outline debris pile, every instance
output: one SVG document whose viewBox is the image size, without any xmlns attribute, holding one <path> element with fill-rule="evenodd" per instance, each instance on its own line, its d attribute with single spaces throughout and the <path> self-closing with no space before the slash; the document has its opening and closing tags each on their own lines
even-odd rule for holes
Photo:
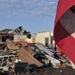
<svg viewBox="0 0 75 75">
<path fill-rule="evenodd" d="M 39 69 L 39 73 L 41 68 L 42 69 L 48 67 L 55 69 L 55 68 L 57 69 L 66 67 L 70 67 L 74 68 L 74 66 L 72 62 L 67 58 L 69 57 L 66 57 L 57 47 L 57 50 L 53 50 L 53 48 L 48 48 L 42 44 L 38 43 L 34 44 L 27 44 L 27 43 L 23 41 L 24 42 L 20 42 L 20 41 L 16 44 L 11 40 L 9 38 L 8 36 L 6 39 L 6 41 L 2 42 L 0 38 L 0 68 L 3 73 L 4 70 L 4 72 L 8 71 L 6 72 L 14 72 L 12 73 L 16 72 L 15 73 L 19 72 L 17 68 L 21 68 L 20 72 L 21 71 L 27 70 L 25 71 L 28 72 L 32 72 L 32 74 L 34 70 L 34 74 L 35 73 L 36 73 L 35 71 L 38 71 Z M 18 34 L 21 35 L 19 34 L 23 35 L 21 34 L 27 34 L 28 39 L 29 38 L 31 37 L 30 33 L 25 30 L 21 27 L 17 28 L 15 31 L 14 29 L 12 33 Z M 6 30 L 6 33 L 10 32 Z M 4 34 L 4 31 L 3 32 Z M 23 66 L 24 65 L 26 66 Z"/>
</svg>

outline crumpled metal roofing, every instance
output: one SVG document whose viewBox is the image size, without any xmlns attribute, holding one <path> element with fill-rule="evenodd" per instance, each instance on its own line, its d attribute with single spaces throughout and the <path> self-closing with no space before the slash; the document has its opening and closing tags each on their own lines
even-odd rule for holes
<svg viewBox="0 0 75 75">
<path fill-rule="evenodd" d="M 51 55 L 55 54 L 53 53 L 46 48 L 42 45 L 40 44 L 36 44 L 37 47 L 42 50 L 46 52 L 47 54 Z"/>
</svg>

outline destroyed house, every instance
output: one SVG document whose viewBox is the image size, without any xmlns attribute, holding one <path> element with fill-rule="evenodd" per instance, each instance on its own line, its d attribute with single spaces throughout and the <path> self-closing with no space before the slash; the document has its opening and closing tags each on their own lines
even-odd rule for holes
<svg viewBox="0 0 75 75">
<path fill-rule="evenodd" d="M 19 27 L 15 29 L 8 29 L 8 28 L 0 31 L 0 41 L 5 42 L 6 42 L 6 39 L 9 39 L 15 43 L 16 42 L 27 42 L 26 38 L 27 40 L 27 38 L 30 39 L 31 37 L 31 36 L 30 32 L 29 32 L 25 30 L 20 26 L 21 27 Z"/>
<path fill-rule="evenodd" d="M 12 34 L 13 30 L 11 29 L 3 29 L 5 30 L 1 30 L 0 33 L 0 39 L 3 43 L 4 41 L 5 43 L 6 39 L 10 38 L 10 40 L 13 40 L 14 36 L 13 32 Z"/>
</svg>

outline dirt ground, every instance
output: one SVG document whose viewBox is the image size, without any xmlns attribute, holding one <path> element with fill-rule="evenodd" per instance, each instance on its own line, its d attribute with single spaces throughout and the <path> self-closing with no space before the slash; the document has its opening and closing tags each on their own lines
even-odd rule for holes
<svg viewBox="0 0 75 75">
<path fill-rule="evenodd" d="M 69 68 L 70 67 L 62 68 L 54 68 L 50 67 L 46 67 L 44 68 L 38 69 L 30 73 L 24 73 L 26 74 L 22 73 L 19 75 L 75 75 L 75 69 Z M 11 74 L 0 74 L 3 75 L 13 75 Z"/>
<path fill-rule="evenodd" d="M 38 69 L 35 71 L 31 73 L 21 74 L 22 75 L 75 75 L 75 70 L 71 68 L 65 67 L 67 68 L 54 68 L 48 67 L 46 68 Z"/>
</svg>

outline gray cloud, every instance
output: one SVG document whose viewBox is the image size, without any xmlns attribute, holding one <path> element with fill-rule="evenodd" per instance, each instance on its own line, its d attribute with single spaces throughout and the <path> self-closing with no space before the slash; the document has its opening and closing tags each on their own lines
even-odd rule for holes
<svg viewBox="0 0 75 75">
<path fill-rule="evenodd" d="M 0 14 L 5 16 L 12 17 L 28 17 L 26 16 L 33 17 L 38 16 L 43 17 L 47 17 L 45 18 L 52 17 L 53 16 L 56 10 L 57 2 L 56 0 L 55 1 L 49 0 L 0 0 Z"/>
</svg>

